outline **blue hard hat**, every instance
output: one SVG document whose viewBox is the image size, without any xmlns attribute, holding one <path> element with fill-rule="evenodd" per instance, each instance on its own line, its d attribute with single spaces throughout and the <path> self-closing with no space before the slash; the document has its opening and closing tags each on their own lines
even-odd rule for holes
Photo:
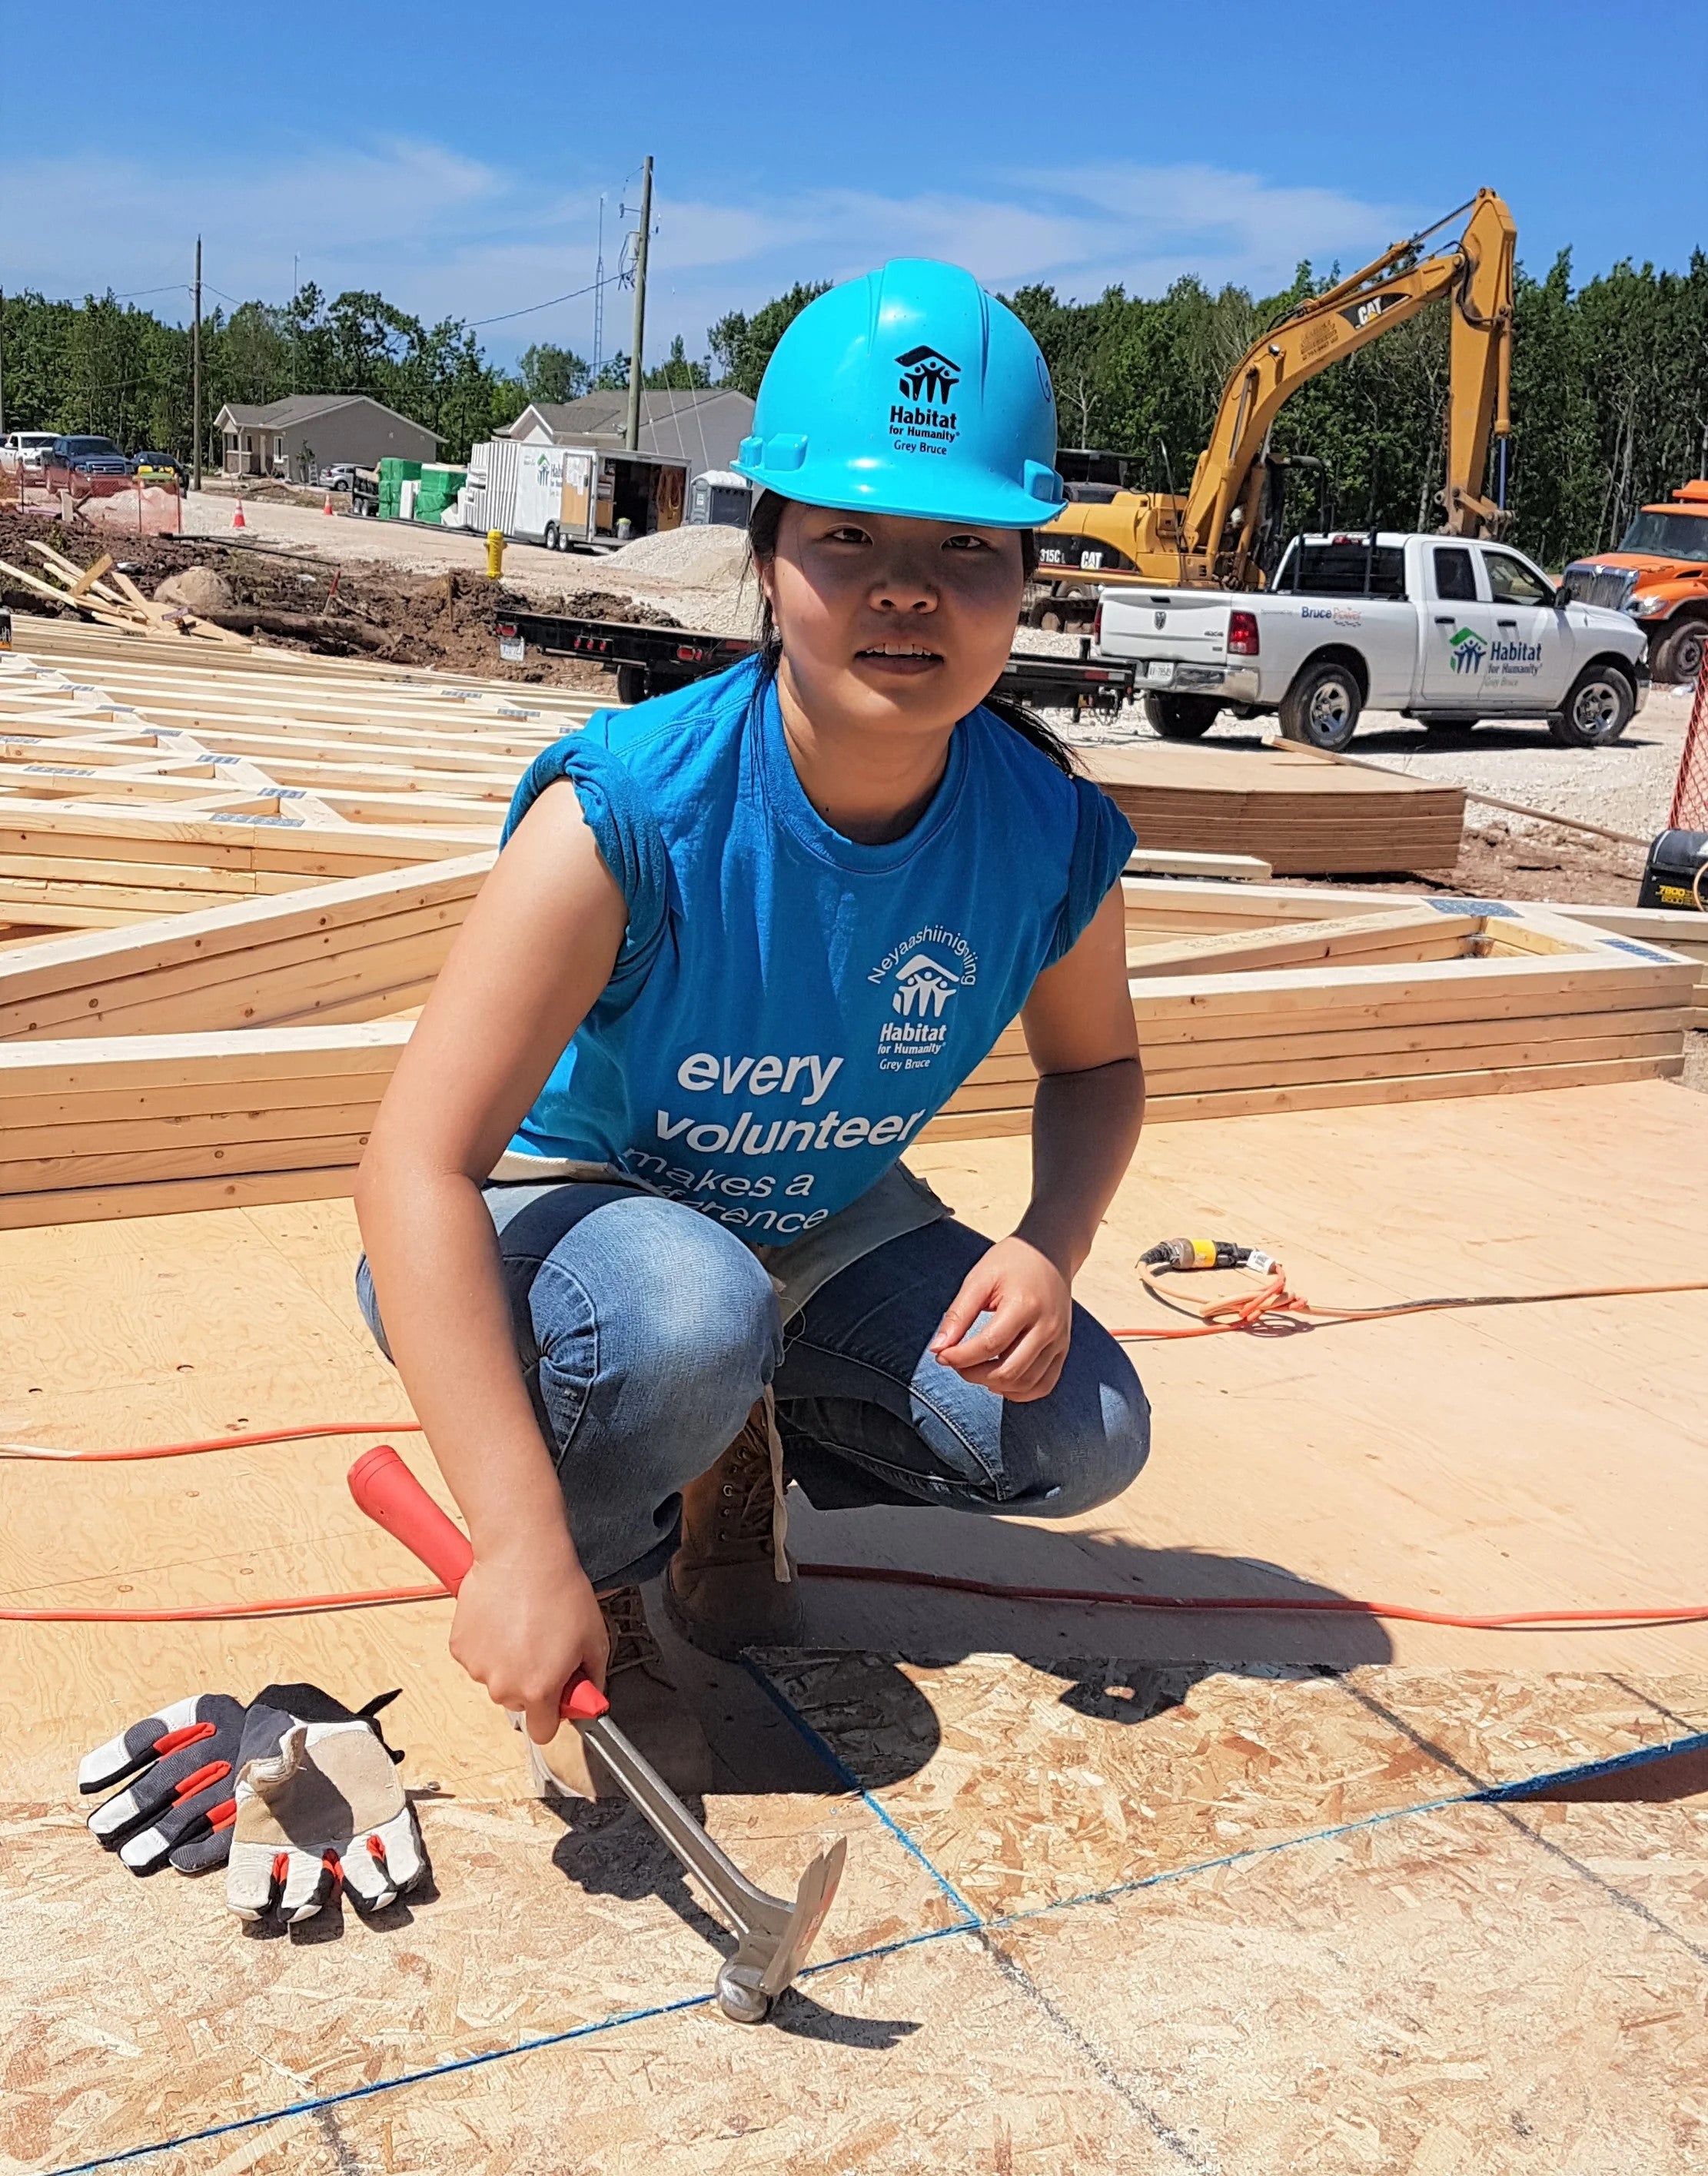
<svg viewBox="0 0 1708 2176">
<path fill-rule="evenodd" d="M 926 259 L 900 259 L 819 296 L 787 326 L 771 356 L 759 389 L 751 434 L 742 441 L 733 467 L 757 486 L 815 506 L 992 527 L 1031 528 L 1050 520 L 1066 499 L 1054 465 L 1058 422 L 1048 371 L 1036 342 L 1019 318 L 960 268 Z"/>
</svg>

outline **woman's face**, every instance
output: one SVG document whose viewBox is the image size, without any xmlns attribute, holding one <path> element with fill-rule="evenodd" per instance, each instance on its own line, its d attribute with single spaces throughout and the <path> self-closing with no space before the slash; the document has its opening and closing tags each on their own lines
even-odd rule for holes
<svg viewBox="0 0 1708 2176">
<path fill-rule="evenodd" d="M 1025 580 L 1020 532 L 824 509 L 791 502 L 784 511 L 774 558 L 760 563 L 759 574 L 784 643 L 784 669 L 793 693 L 815 726 L 941 731 L 971 710 L 994 687 L 1011 647 Z"/>
</svg>

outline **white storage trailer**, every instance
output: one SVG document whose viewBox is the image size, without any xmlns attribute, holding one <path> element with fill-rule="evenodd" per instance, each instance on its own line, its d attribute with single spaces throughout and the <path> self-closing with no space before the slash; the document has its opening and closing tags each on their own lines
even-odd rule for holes
<svg viewBox="0 0 1708 2176">
<path fill-rule="evenodd" d="M 683 521 L 688 487 L 687 464 L 656 455 L 599 447 L 545 446 L 497 439 L 476 445 L 471 451 L 465 500 L 467 525 L 482 532 L 496 528 L 511 538 L 558 550 L 609 550 L 641 536 L 676 528 Z"/>
</svg>

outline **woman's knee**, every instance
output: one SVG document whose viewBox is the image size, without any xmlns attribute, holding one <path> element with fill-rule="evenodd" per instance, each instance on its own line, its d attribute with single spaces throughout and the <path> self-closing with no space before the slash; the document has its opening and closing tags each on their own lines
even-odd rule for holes
<svg viewBox="0 0 1708 2176">
<path fill-rule="evenodd" d="M 1056 1391 L 1029 1410 L 1036 1428 L 1034 1486 L 1042 1500 L 1026 1506 L 1028 1515 L 1064 1518 L 1097 1508 L 1119 1496 L 1136 1480 L 1148 1460 L 1150 1436 L 1150 1407 L 1138 1377 L 1122 1350 L 1100 1330 L 1096 1341 L 1107 1348 L 1096 1356 L 1071 1357 Z"/>
<path fill-rule="evenodd" d="M 771 1376 L 781 1357 L 781 1324 L 771 1280 L 753 1254 L 730 1234 L 683 1205 L 641 1195 L 582 1221 L 535 1270 L 530 1293 L 532 1331 L 540 1353 L 541 1382 L 581 1410 L 589 1400 L 620 1428 L 655 1427 L 689 1437 L 735 1427 Z"/>
</svg>

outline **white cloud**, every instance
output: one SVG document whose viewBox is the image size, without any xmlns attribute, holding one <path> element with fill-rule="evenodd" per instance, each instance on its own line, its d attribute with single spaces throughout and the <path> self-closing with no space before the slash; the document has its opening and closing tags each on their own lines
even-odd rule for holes
<svg viewBox="0 0 1708 2176">
<path fill-rule="evenodd" d="M 256 167 L 237 153 L 174 173 L 115 157 L 0 162 L 0 284 L 63 295 L 187 282 L 197 226 L 204 233 L 207 281 L 217 295 L 285 298 L 294 253 L 323 291 L 370 286 L 426 318 L 491 318 L 585 286 L 593 277 L 597 195 L 545 194 L 519 176 L 430 142 L 394 138 L 355 147 L 333 141 Z M 1231 280 L 1263 291 L 1284 285 L 1297 260 L 1359 262 L 1416 220 L 1402 209 L 1199 163 L 1102 162 L 996 175 L 987 188 L 956 193 L 836 189 L 742 200 L 710 193 L 656 198 L 649 350 L 680 329 L 697 350 L 705 324 L 733 307 L 750 309 L 798 279 L 848 277 L 891 255 L 927 254 L 964 263 L 993 287 L 1041 280 L 1084 300 L 1118 282 L 1133 293 L 1156 293 L 1188 271 L 1215 287 Z M 584 301 L 496 327 L 486 336 L 500 354 L 540 337 L 586 343 L 591 304 Z M 629 298 L 612 290 L 607 295 L 607 349 L 625 344 Z M 615 269 L 623 226 L 613 192 L 606 211 L 606 267 Z M 182 286 L 150 302 L 177 314 Z"/>
</svg>

